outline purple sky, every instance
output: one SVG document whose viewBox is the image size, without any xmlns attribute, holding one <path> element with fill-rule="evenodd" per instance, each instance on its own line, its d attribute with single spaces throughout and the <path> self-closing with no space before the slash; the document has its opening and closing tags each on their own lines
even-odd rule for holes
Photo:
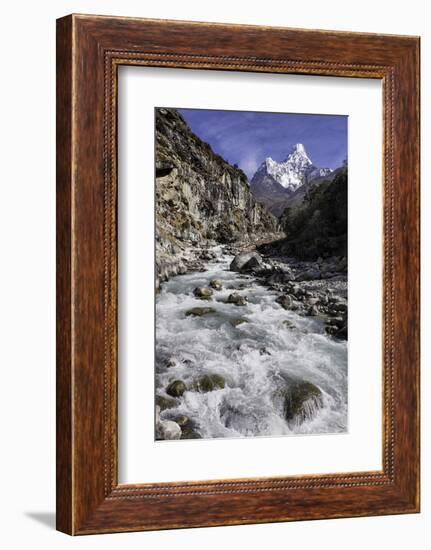
<svg viewBox="0 0 431 550">
<path fill-rule="evenodd" d="M 209 110 L 201 109 L 178 109 L 194 133 L 210 144 L 214 151 L 232 164 L 237 164 L 251 178 L 263 160 L 269 156 L 278 161 L 284 160 L 295 143 L 303 143 L 307 153 L 313 164 L 321 168 L 326 167 L 334 169 L 341 165 L 347 157 L 347 116 L 339 115 L 320 115 Z"/>
</svg>

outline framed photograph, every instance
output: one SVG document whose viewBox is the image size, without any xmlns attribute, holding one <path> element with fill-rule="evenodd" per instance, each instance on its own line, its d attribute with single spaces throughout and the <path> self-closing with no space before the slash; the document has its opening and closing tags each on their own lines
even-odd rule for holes
<svg viewBox="0 0 431 550">
<path fill-rule="evenodd" d="M 57 20 L 57 529 L 71 535 L 419 512 L 419 37 L 77 15 Z"/>
</svg>

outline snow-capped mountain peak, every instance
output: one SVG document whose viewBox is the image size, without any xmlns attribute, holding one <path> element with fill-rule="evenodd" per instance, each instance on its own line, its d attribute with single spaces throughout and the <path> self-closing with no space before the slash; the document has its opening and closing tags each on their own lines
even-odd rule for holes
<svg viewBox="0 0 431 550">
<path fill-rule="evenodd" d="M 258 199 L 266 198 L 271 201 L 281 199 L 292 194 L 303 185 L 317 178 L 329 176 L 333 170 L 326 168 L 318 168 L 313 164 L 306 151 L 305 146 L 301 143 L 296 143 L 290 150 L 286 158 L 282 161 L 278 162 L 269 157 L 264 160 L 254 175 L 250 183 L 251 190 Z"/>
<path fill-rule="evenodd" d="M 292 148 L 290 152 L 284 161 L 280 162 L 275 161 L 269 156 L 265 161 L 266 172 L 285 189 L 293 191 L 304 182 L 304 177 L 309 169 L 313 166 L 311 161 L 306 152 L 303 144 L 297 143 Z"/>
</svg>

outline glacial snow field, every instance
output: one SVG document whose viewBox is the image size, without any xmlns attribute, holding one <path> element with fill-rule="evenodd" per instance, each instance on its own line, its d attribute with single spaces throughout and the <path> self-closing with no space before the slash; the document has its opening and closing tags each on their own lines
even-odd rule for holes
<svg viewBox="0 0 431 550">
<path fill-rule="evenodd" d="M 347 431 L 347 341 L 334 339 L 326 334 L 324 321 L 316 317 L 309 317 L 284 309 L 275 301 L 277 293 L 260 284 L 253 276 L 230 271 L 229 266 L 233 258 L 218 247 L 218 257 L 205 265 L 205 271 L 176 276 L 164 284 L 156 300 L 156 402 L 161 403 L 160 421 L 174 421 L 183 426 L 182 438 L 224 438 L 305 434 L 339 433 Z M 287 420 L 285 396 L 290 384 L 306 381 L 320 390 L 319 400 L 310 399 L 303 408 L 303 417 Z M 221 281 L 222 289 L 213 291 L 212 300 L 199 299 L 194 294 L 195 287 L 208 287 L 213 280 Z M 174 397 L 165 390 L 175 381 L 184 383 L 181 395 Z M 227 302 L 229 295 L 235 292 L 247 298 L 247 303 L 240 306 Z M 189 314 L 193 308 L 210 308 L 200 315 Z M 211 388 L 205 387 L 209 381 Z"/>
</svg>

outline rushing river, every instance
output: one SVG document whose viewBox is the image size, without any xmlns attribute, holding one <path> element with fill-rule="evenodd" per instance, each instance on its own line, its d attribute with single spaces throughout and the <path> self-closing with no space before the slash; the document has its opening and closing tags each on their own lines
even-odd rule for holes
<svg viewBox="0 0 431 550">
<path fill-rule="evenodd" d="M 179 400 L 178 406 L 162 411 L 161 419 L 171 419 L 183 415 L 191 420 L 197 433 L 203 438 L 214 438 L 329 433 L 344 432 L 347 428 L 347 342 L 334 339 L 326 335 L 323 321 L 315 317 L 306 317 L 284 309 L 275 300 L 277 293 L 260 284 L 255 278 L 230 271 L 229 266 L 233 257 L 222 253 L 219 247 L 217 259 L 206 264 L 206 271 L 177 276 L 164 283 L 156 302 L 156 392 L 159 396 L 168 397 L 165 391 L 172 380 L 183 380 L 188 389 Z M 323 396 L 323 407 L 313 412 L 312 418 L 295 425 L 289 424 L 284 417 L 282 401 L 277 397 L 286 377 L 308 381 L 319 387 Z M 194 380 L 205 374 L 219 374 L 226 380 L 226 387 L 205 393 L 193 390 Z M 224 289 L 215 292 L 211 301 L 200 300 L 192 294 L 195 287 L 208 286 L 213 279 L 221 280 Z M 227 297 L 235 291 L 249 299 L 245 307 L 226 303 Z M 185 312 L 195 307 L 213 307 L 217 312 L 201 316 L 186 316 Z M 171 358 L 177 364 L 168 368 L 166 364 Z M 240 318 L 242 322 L 234 327 Z"/>
</svg>

